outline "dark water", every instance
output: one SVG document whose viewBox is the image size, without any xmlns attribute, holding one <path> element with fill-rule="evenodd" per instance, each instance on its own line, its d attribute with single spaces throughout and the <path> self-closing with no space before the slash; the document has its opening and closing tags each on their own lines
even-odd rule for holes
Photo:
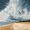
<svg viewBox="0 0 30 30">
<path fill-rule="evenodd" d="M 30 11 L 30 0 L 22 0 L 22 4 L 24 5 L 22 5 L 25 9 L 27 6 L 27 11 Z"/>
<path fill-rule="evenodd" d="M 10 0 L 0 0 L 0 11 L 1 11 L 6 7 L 6 3 L 10 2 L 8 1 Z"/>
</svg>

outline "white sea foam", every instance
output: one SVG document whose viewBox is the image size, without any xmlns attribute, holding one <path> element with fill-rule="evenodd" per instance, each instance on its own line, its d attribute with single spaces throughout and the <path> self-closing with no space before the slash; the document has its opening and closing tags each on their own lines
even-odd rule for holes
<svg viewBox="0 0 30 30">
<path fill-rule="evenodd" d="M 18 10 L 21 10 L 20 11 L 21 13 L 22 9 L 21 4 L 22 5 L 20 2 L 21 6 L 20 4 L 20 8 L 21 9 L 18 9 L 19 7 L 17 9 L 18 1 L 19 0 L 9 0 L 9 4 L 8 5 L 4 10 L 0 12 L 0 21 L 6 21 L 9 16 L 13 16 L 15 18 L 23 17 L 24 18 L 30 18 L 30 15 L 27 15 L 27 8 L 24 8 L 23 10 L 25 13 L 21 15 L 19 15 Z"/>
</svg>

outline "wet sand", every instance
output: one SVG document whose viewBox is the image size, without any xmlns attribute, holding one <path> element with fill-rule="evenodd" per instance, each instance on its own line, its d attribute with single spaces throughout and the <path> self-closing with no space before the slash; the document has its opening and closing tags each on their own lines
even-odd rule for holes
<svg viewBox="0 0 30 30">
<path fill-rule="evenodd" d="M 14 23 L 10 25 L 6 26 L 4 26 L 0 27 L 0 30 L 30 30 L 30 22 L 22 22 L 20 23 Z"/>
</svg>

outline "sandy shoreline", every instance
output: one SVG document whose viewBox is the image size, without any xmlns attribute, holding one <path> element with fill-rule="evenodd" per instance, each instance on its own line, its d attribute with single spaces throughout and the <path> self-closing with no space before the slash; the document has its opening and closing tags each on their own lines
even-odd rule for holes
<svg viewBox="0 0 30 30">
<path fill-rule="evenodd" d="M 22 22 L 20 23 L 14 23 L 10 25 L 10 24 L 7 26 L 0 27 L 0 30 L 30 30 L 30 22 Z"/>
</svg>

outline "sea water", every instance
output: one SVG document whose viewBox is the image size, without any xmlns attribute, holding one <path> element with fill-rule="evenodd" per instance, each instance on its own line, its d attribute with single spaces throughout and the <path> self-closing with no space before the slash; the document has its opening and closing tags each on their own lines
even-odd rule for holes
<svg viewBox="0 0 30 30">
<path fill-rule="evenodd" d="M 0 24 L 1 26 L 4 25 L 14 22 L 21 21 L 30 20 L 30 0 L 6 0 L 8 1 L 4 0 L 3 1 L 1 0 L 0 1 L 1 1 L 0 4 Z"/>
</svg>

